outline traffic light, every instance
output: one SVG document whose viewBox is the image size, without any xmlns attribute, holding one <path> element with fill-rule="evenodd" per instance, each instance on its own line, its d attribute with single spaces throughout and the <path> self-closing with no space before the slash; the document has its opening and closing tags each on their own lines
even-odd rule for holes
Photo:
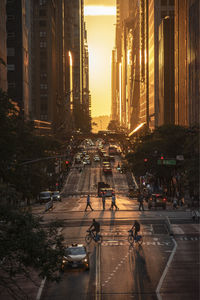
<svg viewBox="0 0 200 300">
<path fill-rule="evenodd" d="M 144 158 L 144 162 L 147 162 L 149 160 L 146 158 Z"/>
<path fill-rule="evenodd" d="M 164 156 L 162 154 L 160 159 L 163 160 L 164 160 Z"/>
<path fill-rule="evenodd" d="M 69 161 L 65 161 L 65 164 L 68 165 L 69 163 Z"/>
</svg>

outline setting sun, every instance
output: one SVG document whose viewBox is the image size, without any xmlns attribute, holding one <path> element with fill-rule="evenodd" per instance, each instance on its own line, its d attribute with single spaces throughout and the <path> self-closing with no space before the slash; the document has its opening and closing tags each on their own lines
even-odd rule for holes
<svg viewBox="0 0 200 300">
<path fill-rule="evenodd" d="M 99 15 L 106 16 L 115 16 L 116 14 L 116 7 L 114 6 L 98 6 L 100 5 L 96 6 L 97 5 L 93 6 L 92 5 L 90 6 L 85 6 L 84 11 L 84 15 L 87 16 L 101 16 Z"/>
<path fill-rule="evenodd" d="M 114 46 L 115 38 L 116 9 L 114 5 L 116 1 L 97 1 L 91 0 L 86 2 L 84 12 L 86 24 L 88 41 L 89 59 L 89 63 L 90 77 L 89 77 L 91 96 L 91 109 L 92 117 L 96 116 L 105 115 L 110 115 L 111 111 L 111 60 L 112 50 Z"/>
</svg>

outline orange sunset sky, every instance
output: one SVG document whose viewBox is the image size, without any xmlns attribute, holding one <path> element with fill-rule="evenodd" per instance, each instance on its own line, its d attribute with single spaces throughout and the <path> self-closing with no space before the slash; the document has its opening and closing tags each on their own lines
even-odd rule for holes
<svg viewBox="0 0 200 300">
<path fill-rule="evenodd" d="M 115 0 L 84 0 L 85 10 L 85 20 L 86 24 L 88 41 L 89 59 L 89 80 L 91 96 L 91 113 L 92 117 L 103 115 L 110 115 L 111 111 L 111 62 L 112 50 L 115 44 L 115 25 L 116 21 L 115 12 Z M 95 8 L 91 8 L 91 6 L 99 6 Z"/>
</svg>

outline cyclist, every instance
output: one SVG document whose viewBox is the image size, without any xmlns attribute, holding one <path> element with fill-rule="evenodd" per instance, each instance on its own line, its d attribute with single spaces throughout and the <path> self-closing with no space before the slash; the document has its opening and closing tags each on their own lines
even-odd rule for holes
<svg viewBox="0 0 200 300">
<path fill-rule="evenodd" d="M 100 223 L 98 222 L 94 219 L 93 218 L 93 223 L 91 225 L 89 229 L 90 230 L 93 232 L 95 239 L 100 231 Z"/>
<path fill-rule="evenodd" d="M 135 238 L 140 230 L 140 224 L 136 219 L 131 229 L 132 230 L 134 230 L 134 236 Z"/>
</svg>

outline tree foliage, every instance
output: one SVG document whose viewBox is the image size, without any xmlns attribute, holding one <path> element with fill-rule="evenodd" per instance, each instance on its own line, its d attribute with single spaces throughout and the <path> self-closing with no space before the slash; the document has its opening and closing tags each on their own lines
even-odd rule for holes
<svg viewBox="0 0 200 300">
<path fill-rule="evenodd" d="M 46 170 L 52 162 L 44 159 L 49 156 L 54 156 L 63 144 L 53 136 L 40 136 L 36 135 L 31 121 L 25 121 L 22 115 L 14 102 L 10 100 L 7 94 L 0 89 L 0 145 L 1 143 L 0 152 L 0 180 L 9 186 L 11 185 L 15 187 L 16 191 L 25 197 L 35 197 L 41 188 L 46 188 L 49 184 L 49 179 Z M 23 163 L 32 160 L 37 160 L 34 164 L 24 165 Z M 3 193 L 1 188 L 0 190 L 0 199 L 7 188 L 6 186 Z M 38 158 L 42 160 L 37 161 Z"/>
<path fill-rule="evenodd" d="M 59 273 L 60 266 L 64 252 L 63 240 L 63 236 L 59 234 L 59 229 L 62 224 L 57 222 L 51 223 L 45 226 L 41 226 L 42 218 L 36 217 L 28 212 L 20 212 L 12 209 L 6 206 L 1 206 L 0 209 L 0 280 L 1 293 L 3 291 L 9 294 L 15 299 L 27 299 L 27 295 L 24 294 L 23 290 L 23 286 L 20 286 L 19 276 L 27 279 L 33 281 L 32 275 L 33 270 L 37 272 L 39 277 L 43 278 L 45 277 L 51 281 L 56 281 L 60 280 Z"/>
<path fill-rule="evenodd" d="M 147 171 L 157 176 L 170 179 L 172 174 L 177 171 L 186 173 L 188 184 L 194 189 L 196 184 L 198 187 L 199 159 L 199 128 L 190 128 L 174 125 L 165 125 L 155 129 L 152 133 L 148 133 L 136 141 L 133 145 L 133 152 L 127 155 L 128 162 L 129 162 L 135 175 L 139 176 L 144 175 Z M 177 155 L 183 155 L 184 159 L 183 161 L 177 161 L 176 166 L 158 165 L 158 161 L 162 155 L 164 159 L 172 159 L 176 160 Z"/>
</svg>

